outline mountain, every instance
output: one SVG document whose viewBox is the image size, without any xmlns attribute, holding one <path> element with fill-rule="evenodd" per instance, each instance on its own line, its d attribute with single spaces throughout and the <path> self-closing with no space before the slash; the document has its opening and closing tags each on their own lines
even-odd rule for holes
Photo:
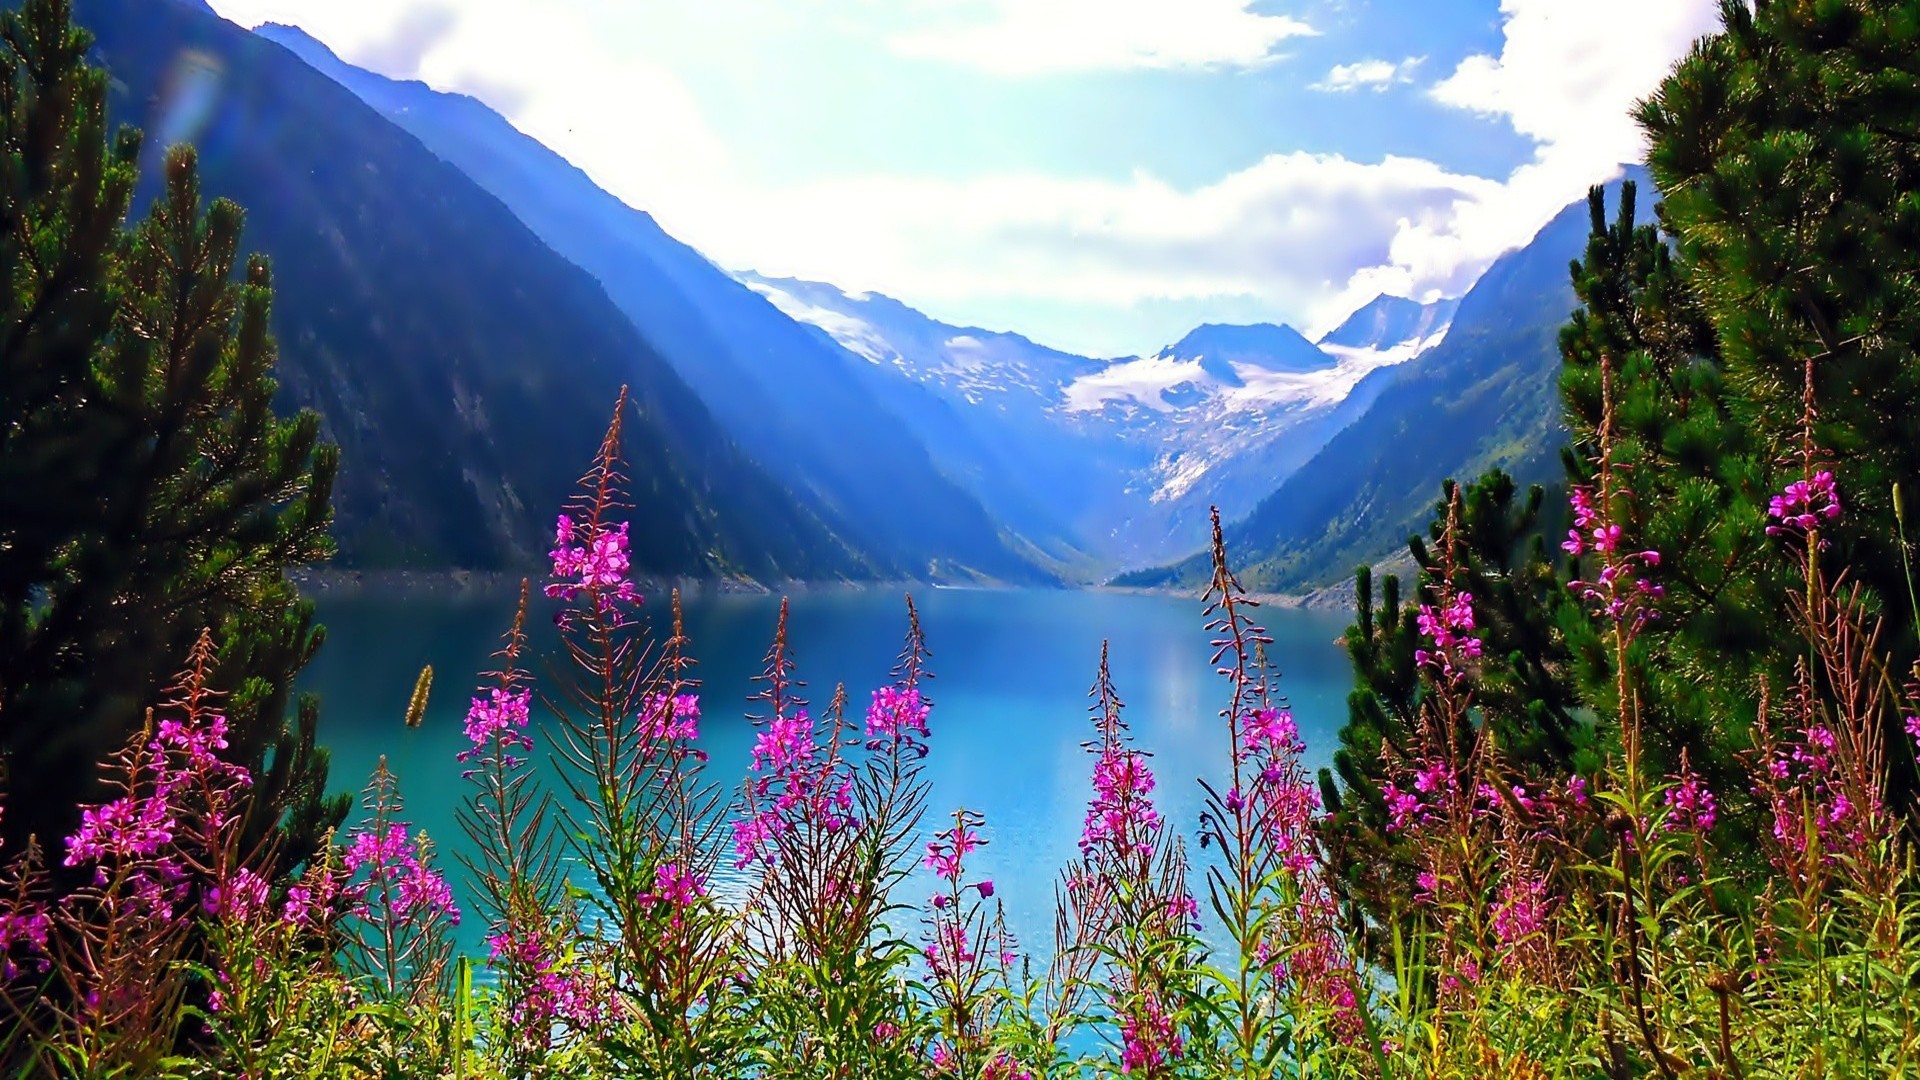
<svg viewBox="0 0 1920 1080">
<path fill-rule="evenodd" d="M 1404 297 L 1381 295 L 1354 312 L 1339 326 L 1322 337 L 1317 343 L 1320 347 L 1378 349 L 1409 341 L 1423 340 L 1446 330 L 1459 306 L 1459 299 L 1449 299 L 1423 304 Z"/>
<path fill-rule="evenodd" d="M 1030 537 L 1050 536 L 1061 559 L 1088 577 L 1105 578 L 1118 568 L 1175 558 L 1203 536 L 1209 505 L 1244 514 L 1361 412 L 1388 380 L 1380 370 L 1409 359 L 1444 336 L 1445 304 L 1405 325 L 1418 339 L 1387 340 L 1391 326 L 1378 330 L 1376 346 L 1319 348 L 1291 327 L 1204 325 L 1153 355 L 1110 360 L 1074 356 L 1015 335 L 947 325 L 883 295 L 850 293 L 830 285 L 742 272 L 739 277 L 795 319 L 807 323 L 860 358 L 875 396 L 920 432 L 945 472 L 963 479 L 994 513 Z"/>
<path fill-rule="evenodd" d="M 1203 324 L 1168 348 L 1167 354 L 1196 359 L 1204 373 L 1224 386 L 1244 386 L 1236 368 L 1250 365 L 1266 372 L 1304 374 L 1334 367 L 1335 361 L 1292 327 L 1272 324 L 1237 325 Z"/>
<path fill-rule="evenodd" d="M 274 260 L 279 406 L 316 408 L 344 455 L 335 501 L 343 563 L 367 567 L 531 569 L 550 545 L 552 516 L 590 461 L 621 385 L 630 383 L 637 410 L 626 425 L 625 447 L 635 503 L 634 564 L 649 573 L 871 578 L 897 569 L 850 546 L 739 451 L 679 377 L 637 333 L 592 278 L 556 255 L 495 199 L 359 100 L 279 47 L 181 0 L 77 0 L 75 17 L 96 35 L 95 59 L 110 71 L 114 117 L 149 131 L 143 200 L 156 191 L 160 141 L 189 137 L 198 145 L 204 194 L 231 197 L 247 210 L 244 244 Z"/>
<path fill-rule="evenodd" d="M 815 507 L 831 529 L 861 550 L 876 552 L 919 577 L 1040 581 L 1050 576 L 1035 566 L 1047 558 L 1021 537 L 1006 534 L 974 495 L 936 465 L 914 429 L 876 401 L 845 348 L 793 319 L 660 228 L 653 218 L 601 190 L 585 174 L 472 98 L 435 91 L 421 83 L 393 81 L 348 65 L 297 28 L 268 25 L 259 30 L 399 126 L 498 199 L 555 251 L 597 278 L 615 304 L 754 460 Z"/>
<path fill-rule="evenodd" d="M 1099 542 L 1101 506 L 1120 495 L 1122 462 L 1134 462 L 1133 452 L 1057 421 L 1052 411 L 1067 384 L 1106 367 L 1104 362 L 1041 346 L 1019 335 L 942 323 L 890 297 L 875 293 L 850 294 L 829 284 L 739 272 L 734 276 L 789 316 L 841 350 L 857 377 L 880 405 L 915 431 L 942 472 L 971 493 L 994 517 L 1034 544 L 1050 562 L 1076 578 L 1100 576 Z"/>
<path fill-rule="evenodd" d="M 1459 302 L 1443 341 L 1408 363 L 1374 372 L 1355 389 L 1358 396 L 1375 377 L 1388 377 L 1368 409 L 1224 534 L 1242 581 L 1253 589 L 1302 590 L 1341 581 L 1358 565 L 1388 556 L 1424 528 L 1444 478 L 1471 480 L 1493 466 L 1508 470 L 1521 484 L 1551 481 L 1557 474 L 1557 454 L 1565 439 L 1558 394 L 1558 331 L 1576 305 L 1567 266 L 1583 252 L 1590 224 L 1584 198 L 1563 210 L 1525 246 L 1498 259 Z M 1202 553 L 1168 568 L 1123 575 L 1122 584 L 1192 586 L 1206 579 L 1208 562 Z M 1607 186 L 1608 203 L 1617 207 L 1619 183 Z M 1629 178 L 1651 188 L 1643 170 L 1629 170 Z"/>
</svg>

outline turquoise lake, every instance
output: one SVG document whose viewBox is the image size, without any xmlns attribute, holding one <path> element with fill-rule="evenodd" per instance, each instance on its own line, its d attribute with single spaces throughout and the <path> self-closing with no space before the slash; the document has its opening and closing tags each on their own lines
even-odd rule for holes
<svg viewBox="0 0 1920 1080">
<path fill-rule="evenodd" d="M 1228 697 L 1228 682 L 1216 673 L 1198 599 L 1088 591 L 921 589 L 915 595 L 932 658 L 929 828 L 957 805 L 985 814 L 988 846 L 968 860 L 968 876 L 994 878 L 1012 930 L 1038 952 L 1050 943 L 1056 874 L 1076 852 L 1089 792 L 1089 696 L 1103 640 L 1110 641 L 1112 668 L 1137 744 L 1152 753 L 1161 811 L 1193 844 L 1201 798 L 1196 778 L 1223 774 L 1228 746 L 1220 711 Z M 322 698 L 322 739 L 333 751 L 332 786 L 356 791 L 383 754 L 399 779 L 409 820 L 436 838 L 458 895 L 463 874 L 451 857 L 461 838 L 454 811 L 466 791 L 454 755 L 466 745 L 461 729 L 470 697 L 511 617 L 515 593 L 403 599 L 367 594 L 322 596 L 319 610 L 329 638 L 302 681 Z M 708 776 L 733 790 L 744 776 L 754 731 L 743 716 L 778 616 L 778 597 L 726 595 L 689 600 L 685 613 L 703 708 L 700 746 L 711 755 Z M 903 593 L 878 590 L 832 590 L 797 594 L 791 601 L 790 638 L 805 696 L 822 708 L 840 681 L 861 713 L 872 690 L 887 683 L 907 627 Z M 1352 677 L 1337 639 L 1348 621 L 1346 614 L 1264 607 L 1258 610 L 1275 641 L 1271 651 L 1315 769 L 1331 757 Z M 402 718 L 416 677 L 423 664 L 435 667 L 431 701 L 421 728 L 407 729 Z M 463 946 L 475 947 L 484 929 L 471 917 L 459 929 Z M 552 604 L 536 595 L 530 625 L 549 622 Z M 650 596 L 644 609 L 663 617 L 665 600 Z M 535 635 L 535 644 L 551 646 L 551 632 Z"/>
</svg>

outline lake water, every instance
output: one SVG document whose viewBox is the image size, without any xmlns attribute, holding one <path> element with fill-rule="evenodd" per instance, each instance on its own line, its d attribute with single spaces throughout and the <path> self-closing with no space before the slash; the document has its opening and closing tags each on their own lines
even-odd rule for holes
<svg viewBox="0 0 1920 1080">
<path fill-rule="evenodd" d="M 987 846 L 968 860 L 968 875 L 994 878 L 1014 933 L 1033 947 L 1050 941 L 1055 878 L 1076 848 L 1089 795 L 1088 704 L 1103 639 L 1110 642 L 1112 669 L 1137 743 L 1154 754 L 1158 803 L 1171 824 L 1192 839 L 1198 825 L 1200 776 L 1217 777 L 1226 769 L 1227 737 L 1217 714 L 1228 698 L 1228 682 L 1214 672 L 1200 602 L 1176 597 L 1084 591 L 925 589 L 915 594 L 932 659 L 929 825 L 958 805 L 985 814 Z M 333 788 L 357 790 L 383 754 L 400 781 L 409 820 L 428 831 L 448 856 L 461 836 L 453 814 L 466 789 L 453 755 L 464 747 L 463 720 L 473 689 L 512 614 L 514 594 L 402 600 L 375 595 L 323 596 L 319 609 L 329 637 L 303 682 L 322 697 L 322 740 L 333 749 Z M 743 717 L 776 622 L 779 598 L 730 595 L 689 600 L 685 613 L 703 708 L 700 745 L 712 755 L 708 775 L 732 789 L 744 775 L 754 731 Z M 907 627 L 903 594 L 877 590 L 838 590 L 802 593 L 791 600 L 790 640 L 807 697 L 822 708 L 841 680 L 860 712 L 872 689 L 886 684 Z M 1271 650 L 1315 769 L 1327 762 L 1344 718 L 1351 671 L 1336 640 L 1349 619 L 1343 614 L 1264 607 L 1259 610 L 1276 642 Z M 420 667 L 434 665 L 433 691 L 423 726 L 408 730 L 402 717 Z M 474 947 L 484 929 L 468 918 L 459 930 L 463 946 Z M 551 605 L 536 595 L 532 623 L 550 618 Z M 457 864 L 445 863 L 459 890 Z"/>
</svg>

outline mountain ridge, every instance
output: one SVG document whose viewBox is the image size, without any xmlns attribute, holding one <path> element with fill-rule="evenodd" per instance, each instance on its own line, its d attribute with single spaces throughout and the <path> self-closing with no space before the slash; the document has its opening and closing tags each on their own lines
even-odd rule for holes
<svg viewBox="0 0 1920 1080">
<path fill-rule="evenodd" d="M 1423 529 L 1444 478 L 1472 481 L 1491 467 L 1503 468 L 1521 484 L 1551 482 L 1564 433 L 1558 397 L 1558 332 L 1576 305 L 1567 267 L 1583 252 L 1589 223 L 1586 199 L 1570 203 L 1522 247 L 1502 255 L 1461 299 L 1442 342 L 1395 370 L 1372 404 L 1294 474 L 1224 531 L 1235 567 L 1250 589 L 1301 592 L 1338 584 L 1358 565 L 1392 555 L 1407 538 Z M 1203 552 L 1170 565 L 1122 574 L 1113 581 L 1117 585 L 1193 587 L 1209 570 Z M 1627 176 L 1649 192 L 1653 187 L 1643 169 L 1629 168 Z M 1605 184 L 1609 207 L 1617 205 L 1621 179 Z"/>
<path fill-rule="evenodd" d="M 592 457 L 621 384 L 629 385 L 638 414 L 626 423 L 639 519 L 673 524 L 634 532 L 634 564 L 652 573 L 764 577 L 868 577 L 899 572 L 848 547 L 741 454 L 681 381 L 632 333 L 596 283 L 547 249 L 493 198 L 393 125 L 279 46 L 234 26 L 198 3 L 77 0 L 75 17 L 95 35 L 93 55 L 112 75 L 113 118 L 196 143 L 206 197 L 231 196 L 247 210 L 244 245 L 273 259 L 277 287 L 272 324 L 279 346 L 280 408 L 314 407 L 344 456 L 335 499 L 343 565 L 352 568 L 534 569 L 551 543 L 550 518 Z M 190 58 L 198 96 L 175 93 Z M 149 167 L 141 191 L 149 198 L 158 184 Z M 148 140 L 149 161 L 163 149 L 158 136 Z"/>
<path fill-rule="evenodd" d="M 908 568 L 918 577 L 1049 582 L 1048 560 L 1022 537 L 1004 531 L 972 495 L 937 468 L 913 431 L 875 403 L 839 347 L 795 322 L 695 250 L 667 234 L 652 216 L 625 204 L 593 183 L 590 177 L 477 101 L 373 74 L 345 63 L 309 35 L 280 26 L 262 26 L 262 39 L 275 41 L 388 118 L 500 201 L 553 250 L 597 279 L 614 303 L 757 463 L 815 507 L 835 534 Z"/>
</svg>

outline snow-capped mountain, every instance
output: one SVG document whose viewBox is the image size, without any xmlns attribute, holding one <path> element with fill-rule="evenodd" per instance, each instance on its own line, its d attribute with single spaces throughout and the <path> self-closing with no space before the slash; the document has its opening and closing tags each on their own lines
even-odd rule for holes
<svg viewBox="0 0 1920 1080">
<path fill-rule="evenodd" d="M 1352 420 L 1392 378 L 1382 370 L 1412 358 L 1442 339 L 1453 306 L 1381 296 L 1316 344 L 1289 326 L 1206 324 L 1153 355 L 1099 361 L 1048 348 L 1018 335 L 950 326 L 883 295 L 847 293 L 831 285 L 744 273 L 736 275 L 788 315 L 813 326 L 867 363 L 875 394 L 920 431 L 935 459 L 997 515 L 1027 535 L 1063 536 L 1099 569 L 1148 562 L 1190 549 L 1212 504 L 1230 518 L 1246 513 Z"/>
</svg>

